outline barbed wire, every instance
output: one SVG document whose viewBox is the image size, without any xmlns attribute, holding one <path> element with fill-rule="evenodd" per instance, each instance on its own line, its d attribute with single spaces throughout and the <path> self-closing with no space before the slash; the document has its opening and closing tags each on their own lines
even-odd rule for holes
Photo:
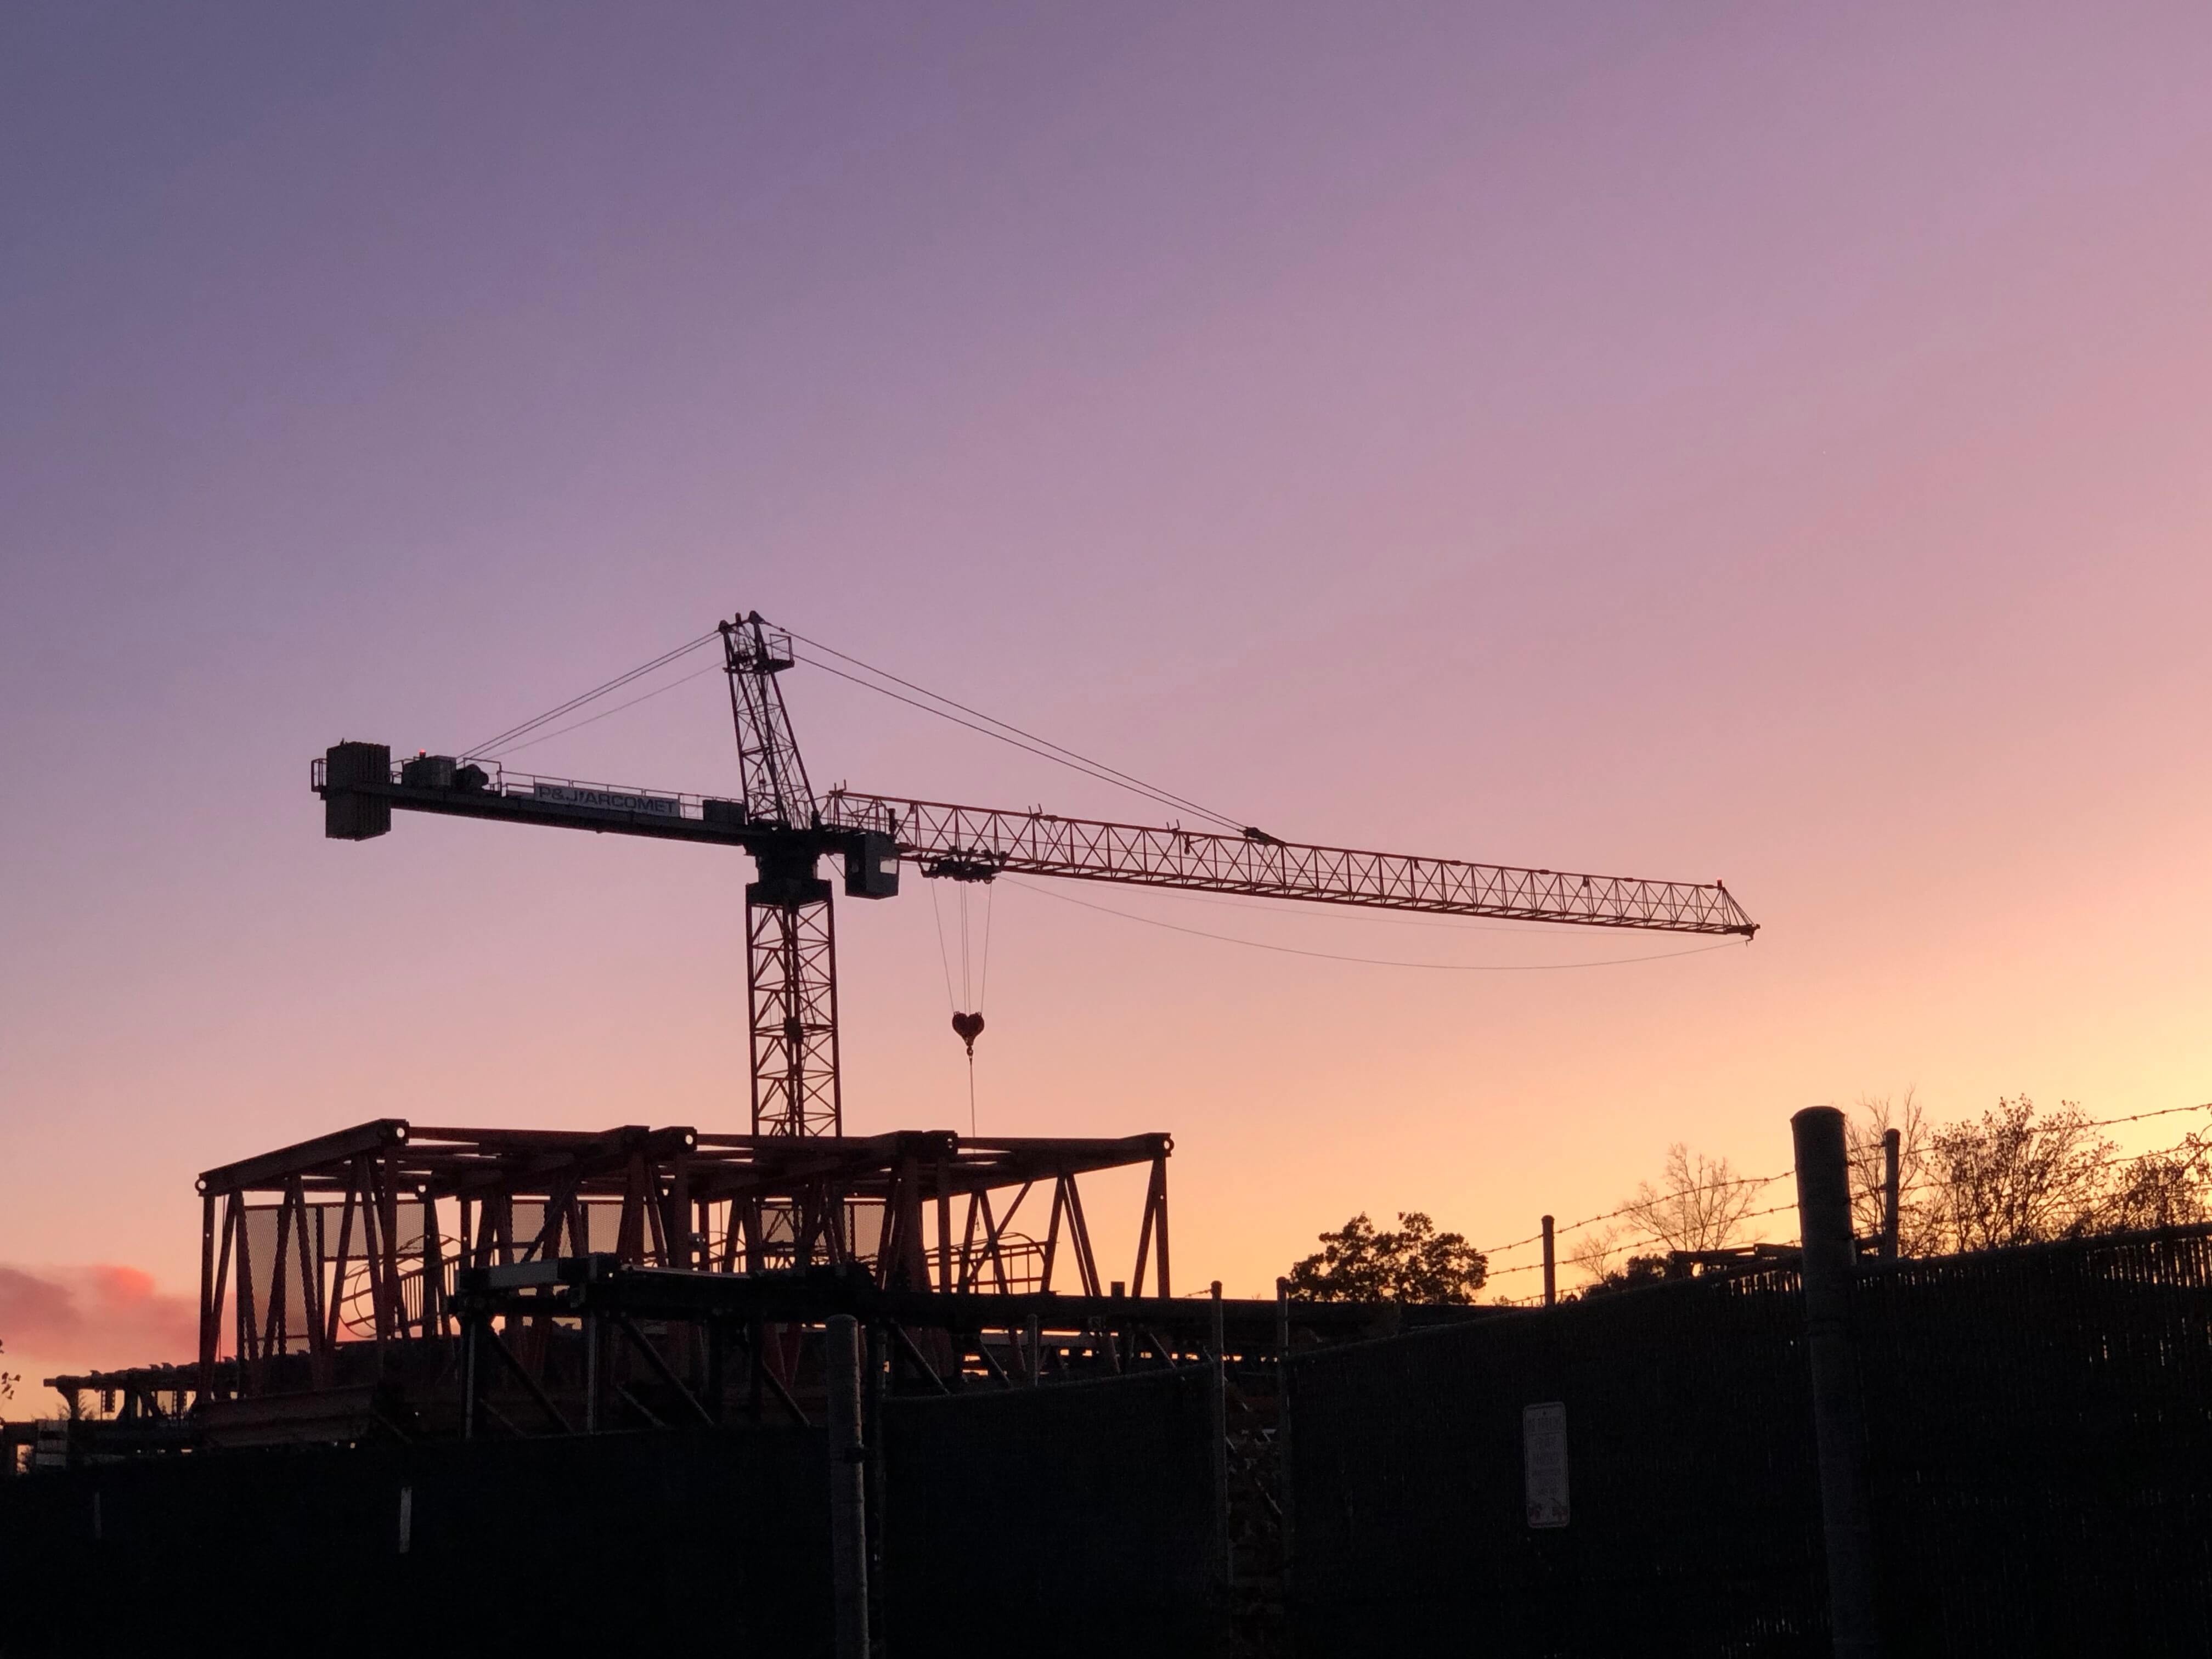
<svg viewBox="0 0 2212 1659">
<path fill-rule="evenodd" d="M 2085 1121 L 2081 1127 L 2108 1127 L 2185 1113 L 2212 1111 L 2212 1101 L 2192 1105 L 2165 1109 L 2110 1119 Z"/>
<path fill-rule="evenodd" d="M 1763 1177 L 1743 1177 L 1685 1188 L 1661 1195 L 1662 1200 L 1686 1197 L 1742 1187 L 1763 1188 L 1794 1176 L 1794 1169 Z M 2099 1120 L 2083 1120 L 2080 1127 L 2111 1127 L 2194 1112 L 2212 1112 L 2212 1101 Z M 1645 1209 L 1645 1201 L 1638 1200 L 1598 1215 L 1553 1228 L 1553 1238 Z M 1492 1247 L 1479 1247 L 1486 1258 L 1506 1254 L 1541 1242 L 1541 1231 L 1525 1237 Z M 1499 1273 L 1534 1269 L 1540 1262 L 1497 1270 Z M 1759 1215 L 1775 1213 L 1774 1209 L 1755 1212 Z M 1754 1218 L 1748 1215 L 1737 1220 Z"/>
<path fill-rule="evenodd" d="M 1661 1195 L 1662 1199 L 1682 1197 L 1742 1187 L 1762 1188 L 1794 1176 L 1794 1169 L 1767 1176 L 1733 1178 L 1722 1182 L 1696 1185 Z M 1553 1228 L 1553 1238 L 1648 1207 L 1645 1201 L 1638 1200 L 1602 1214 Z M 1544 1235 L 1540 1232 L 1498 1247 L 1483 1247 L 1480 1252 L 1486 1256 L 1504 1254 L 1541 1241 Z"/>
</svg>

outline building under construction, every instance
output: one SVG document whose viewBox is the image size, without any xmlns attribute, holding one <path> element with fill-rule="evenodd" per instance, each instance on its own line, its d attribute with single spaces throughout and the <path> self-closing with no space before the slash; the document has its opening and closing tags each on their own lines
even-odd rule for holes
<svg viewBox="0 0 2212 1659">
<path fill-rule="evenodd" d="M 66 1416 L 12 1438 L 0 1469 L 40 1474 L 10 1493 L 14 1543 L 67 1591 L 61 1615 L 19 1624 L 9 1651 L 76 1650 L 128 1633 L 131 1614 L 223 1571 L 248 1585 L 255 1629 L 311 1620 L 329 1644 L 383 1648 L 404 1625 L 445 1648 L 720 1638 L 785 1652 L 926 1654 L 1036 1634 L 1055 1652 L 1261 1650 L 1279 1641 L 1288 1507 L 1279 1430 L 1283 1369 L 1294 1354 L 1510 1311 L 1177 1295 L 1170 1253 L 1169 1135 L 994 1139 L 930 1129 L 848 1136 L 840 1072 L 832 860 L 848 900 L 896 898 L 902 872 L 969 884 L 1013 873 L 1437 915 L 1749 938 L 1755 927 L 1722 885 L 1601 876 L 1294 844 L 924 692 L 964 724 L 1149 796 L 1178 817 L 1156 828 L 813 787 L 792 730 L 780 677 L 807 660 L 911 702 L 919 688 L 746 616 L 459 756 L 341 742 L 312 766 L 328 837 L 371 839 L 405 811 L 733 848 L 755 863 L 745 896 L 749 1130 L 638 1126 L 581 1132 L 375 1120 L 202 1174 L 198 1352 L 131 1370 L 54 1379 Z M 510 774 L 501 750 L 696 648 L 720 652 L 737 740 L 739 787 L 724 796 Z M 1101 1260 L 1084 1183 L 1120 1170 L 1143 1188 L 1128 1262 Z M 331 1622 L 332 1597 L 374 1603 L 368 1621 Z M 971 1054 L 981 1011 L 955 1010 Z M 136 1573 L 131 1599 L 98 1592 Z"/>
</svg>

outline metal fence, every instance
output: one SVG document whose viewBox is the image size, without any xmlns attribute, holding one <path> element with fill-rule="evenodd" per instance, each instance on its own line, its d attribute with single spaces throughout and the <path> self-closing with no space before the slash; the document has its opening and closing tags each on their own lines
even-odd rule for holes
<svg viewBox="0 0 2212 1659">
<path fill-rule="evenodd" d="M 1189 1366 L 1099 1381 L 951 1396 L 892 1398 L 883 1407 L 883 1589 L 884 1651 L 902 1659 L 972 1654 L 1001 1648 L 1064 1656 L 1219 1653 L 1224 1638 L 1216 1560 L 1215 1381 L 1212 1366 Z"/>
<path fill-rule="evenodd" d="M 1818 1477 L 1799 1285 L 1789 1270 L 1654 1285 L 1526 1315 L 1302 1356 L 1291 1369 L 1291 1629 L 1301 1655 L 1478 1650 L 1504 1656 L 1784 1656 L 1826 1652 Z M 1884 1652 L 1894 1656 L 2212 1654 L 2212 1228 L 2197 1228 L 1863 1267 L 1852 1291 L 1852 1328 L 1865 1407 Z M 1558 1528 L 1533 1528 L 1524 1510 L 1523 1409 L 1554 1401 L 1565 1408 L 1570 1519 Z"/>
<path fill-rule="evenodd" d="M 234 1452 L 139 1459 L 17 1480 L 0 1489 L 0 1651 L 7 1659 L 131 1653 L 629 1653 L 664 1648 L 826 1659 L 830 1650 L 826 1462 L 820 1433 L 793 1430 L 734 1433 L 632 1434 L 398 1448 Z"/>
<path fill-rule="evenodd" d="M 1794 1275 L 1776 1272 L 1747 1279 L 1691 1281 L 1304 1356 L 1290 1365 L 1292 1547 L 1288 1598 L 1296 1652 L 1316 1656 L 1473 1651 L 1499 1656 L 1825 1653 L 1816 1477 L 1807 1424 L 1810 1409 Z M 1531 1528 L 1523 1501 L 1523 1408 L 1553 1402 L 1564 1405 L 1571 1466 L 1571 1521 L 1560 1528 Z"/>
<path fill-rule="evenodd" d="M 2212 1238 L 2197 1228 L 1918 1261 L 1863 1273 L 1854 1291 L 1855 1322 L 1864 1392 L 1885 1647 L 1893 1655 L 2212 1654 Z"/>
</svg>

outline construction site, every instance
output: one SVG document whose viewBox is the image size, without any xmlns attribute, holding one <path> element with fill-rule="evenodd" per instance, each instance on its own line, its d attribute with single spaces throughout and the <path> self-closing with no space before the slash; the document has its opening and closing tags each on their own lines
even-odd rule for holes
<svg viewBox="0 0 2212 1659">
<path fill-rule="evenodd" d="M 597 1132 L 379 1118 L 210 1167 L 198 1178 L 198 1352 L 46 1381 L 61 1408 L 0 1429 L 0 1544 L 9 1564 L 0 1653 L 254 1650 L 289 1632 L 325 1650 L 509 1651 L 570 1642 L 896 1659 L 1014 1643 L 1055 1653 L 1389 1654 L 1478 1649 L 1507 1655 L 1905 1653 L 2017 1653 L 2023 1618 L 2050 1638 L 2089 1591 L 2135 1610 L 2142 1653 L 2212 1648 L 2212 1290 L 2203 1227 L 1931 1261 L 1899 1256 L 1893 1164 L 1887 1236 L 1854 1237 L 1839 1115 L 1815 1108 L 1795 1120 L 1799 1245 L 1678 1262 L 1663 1283 L 1601 1300 L 1559 1297 L 1547 1218 L 1542 1296 L 1526 1306 L 1229 1297 L 1172 1255 L 1170 1127 L 1107 1124 L 1096 1138 L 985 1136 L 929 1127 L 848 1135 L 840 1071 L 835 902 L 896 899 L 903 879 L 984 884 L 1008 873 L 1415 913 L 1748 939 L 1756 926 L 1726 888 L 1301 845 L 1257 828 L 1147 827 L 814 788 L 782 695 L 793 637 L 748 612 L 703 635 L 727 678 L 740 787 L 719 797 L 518 775 L 481 759 L 343 741 L 312 764 L 327 838 L 369 840 L 410 811 L 711 845 L 744 853 L 750 1116 L 732 1124 L 622 1124 Z M 1085 1204 L 1116 1174 L 1142 1202 L 1111 1230 L 1134 1254 L 1109 1260 Z M 571 715 L 665 657 L 516 728 Z M 2043 1458 L 1991 1455 L 1993 1436 L 2038 1441 Z M 954 1013 L 971 1054 L 981 1013 Z"/>
</svg>

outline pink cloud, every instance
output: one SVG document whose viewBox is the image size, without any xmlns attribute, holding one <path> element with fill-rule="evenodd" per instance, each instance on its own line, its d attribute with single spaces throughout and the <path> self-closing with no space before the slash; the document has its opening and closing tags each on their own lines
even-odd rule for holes
<svg viewBox="0 0 2212 1659">
<path fill-rule="evenodd" d="M 8 1356 L 36 1355 L 70 1367 L 100 1368 L 189 1359 L 197 1352 L 197 1309 L 193 1298 L 160 1291 L 149 1273 L 127 1265 L 102 1263 L 29 1269 L 0 1263 L 0 1340 Z"/>
</svg>

